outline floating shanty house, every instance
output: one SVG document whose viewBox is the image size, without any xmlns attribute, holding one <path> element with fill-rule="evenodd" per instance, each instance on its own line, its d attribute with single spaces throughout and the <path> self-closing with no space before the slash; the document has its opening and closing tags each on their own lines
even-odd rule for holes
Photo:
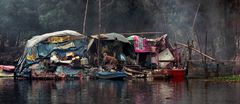
<svg viewBox="0 0 240 104">
<path fill-rule="evenodd" d="M 75 31 L 69 30 L 63 30 L 65 31 L 60 31 L 56 32 L 48 33 L 41 35 L 35 36 L 29 40 L 27 42 L 25 47 L 24 52 L 20 59 L 19 59 L 17 67 L 15 71 L 15 77 L 20 77 L 41 78 L 54 78 L 58 77 L 62 78 L 68 76 L 78 76 L 80 72 L 81 69 L 88 63 L 87 60 L 87 46 L 88 44 L 86 36 L 83 35 Z"/>
</svg>

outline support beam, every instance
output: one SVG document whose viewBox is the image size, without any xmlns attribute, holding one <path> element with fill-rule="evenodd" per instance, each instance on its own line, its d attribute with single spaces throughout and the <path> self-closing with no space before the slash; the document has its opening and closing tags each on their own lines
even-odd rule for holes
<svg viewBox="0 0 240 104">
<path fill-rule="evenodd" d="M 177 42 L 176 44 L 182 46 L 186 48 L 190 48 L 194 51 L 200 54 L 213 61 L 215 61 L 217 60 L 212 57 L 200 51 L 193 47 L 189 47 L 188 45 L 181 43 Z"/>
</svg>

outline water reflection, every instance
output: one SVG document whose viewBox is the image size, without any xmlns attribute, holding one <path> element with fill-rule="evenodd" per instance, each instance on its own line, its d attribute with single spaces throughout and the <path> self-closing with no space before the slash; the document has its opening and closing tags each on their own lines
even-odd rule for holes
<svg viewBox="0 0 240 104">
<path fill-rule="evenodd" d="M 142 79 L 134 80 L 119 81 L 103 80 L 79 80 L 57 81 L 46 81 L 42 80 L 38 81 L 34 81 L 20 80 L 15 82 L 11 79 L 0 79 L 0 102 L 8 103 L 37 104 L 44 104 L 48 103 L 57 104 L 61 103 L 64 104 L 73 104 L 77 103 L 82 104 L 113 104 L 117 103 L 122 104 L 210 104 L 214 103 L 219 104 L 240 104 L 239 95 L 240 97 L 240 83 L 224 83 L 208 82 L 200 80 L 178 81 L 150 81 Z"/>
</svg>

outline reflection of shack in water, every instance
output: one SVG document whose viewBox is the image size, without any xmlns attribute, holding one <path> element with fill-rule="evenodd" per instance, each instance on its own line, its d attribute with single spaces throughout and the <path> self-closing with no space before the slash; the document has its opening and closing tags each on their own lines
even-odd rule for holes
<svg viewBox="0 0 240 104">
<path fill-rule="evenodd" d="M 167 82 L 161 82 L 163 83 L 159 83 L 157 84 L 152 86 L 152 90 L 154 91 L 153 94 L 153 99 L 154 97 L 153 102 L 158 102 L 169 103 L 167 99 L 170 98 L 172 98 L 173 94 L 173 87 L 166 83 Z M 156 99 L 157 98 L 159 99 Z"/>
<path fill-rule="evenodd" d="M 228 83 L 230 82 L 209 82 L 201 80 L 191 80 L 184 82 L 162 81 L 131 80 L 125 81 L 98 80 L 87 81 L 85 80 L 79 81 L 80 80 L 57 81 L 48 80 L 46 81 L 41 80 L 41 81 L 34 80 L 30 82 L 26 80 L 18 80 L 14 82 L 12 79 L 0 79 L 0 91 L 1 89 L 0 97 L 0 101 L 7 104 L 16 103 L 20 103 L 26 104 L 30 103 L 39 104 L 52 103 L 56 104 L 61 103 L 67 104 L 71 103 L 90 104 L 114 104 L 118 103 L 125 104 L 186 104 L 210 104 L 214 103 L 221 104 L 239 104 L 240 88 L 240 83 L 236 82 Z"/>
</svg>

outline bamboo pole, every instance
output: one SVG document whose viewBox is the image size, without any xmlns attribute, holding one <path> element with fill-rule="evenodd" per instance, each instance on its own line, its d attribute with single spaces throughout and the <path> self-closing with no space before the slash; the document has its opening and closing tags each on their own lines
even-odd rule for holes
<svg viewBox="0 0 240 104">
<path fill-rule="evenodd" d="M 199 44 L 198 38 L 195 33 L 195 36 L 194 33 L 195 24 L 198 13 L 200 7 L 200 3 L 199 2 L 196 13 L 195 14 L 192 26 L 191 33 L 194 37 L 198 44 L 197 47 Z"/>
<path fill-rule="evenodd" d="M 219 63 L 217 63 L 216 66 L 216 75 L 214 76 L 218 77 L 219 75 Z"/>
<path fill-rule="evenodd" d="M 219 63 L 230 62 L 240 62 L 240 60 L 218 60 L 217 62 Z M 201 62 L 205 61 L 201 59 L 199 60 L 190 60 L 188 61 L 195 62 Z M 206 60 L 206 62 L 214 62 L 211 60 Z"/>
<path fill-rule="evenodd" d="M 206 59 L 207 60 L 205 55 L 204 60 L 204 65 L 205 69 L 204 67 L 205 75 L 205 77 L 208 78 L 208 73 L 209 75 L 207 65 Z M 207 43 L 208 45 L 207 41 L 208 41 L 207 33 L 206 31 L 205 38 L 205 51 L 204 49 L 205 53 L 206 55 L 207 53 Z"/>
<path fill-rule="evenodd" d="M 190 48 L 194 51 L 200 54 L 213 61 L 215 61 L 217 60 L 208 55 L 196 49 L 197 48 L 189 47 L 188 45 L 181 43 L 178 42 L 175 44 L 180 45 L 184 47 L 189 48 Z"/>
<path fill-rule="evenodd" d="M 186 76 L 188 76 L 188 73 L 190 68 L 190 64 L 191 62 L 189 60 L 193 59 L 191 58 L 192 54 L 192 48 L 191 50 L 192 44 L 191 46 L 189 40 L 187 43 L 188 51 L 189 55 L 188 56 L 187 65 L 186 72 Z"/>
<path fill-rule="evenodd" d="M 90 0 L 87 0 L 85 10 L 85 12 L 83 24 L 83 34 L 85 34 L 86 22 L 88 9 L 88 1 Z"/>
<path fill-rule="evenodd" d="M 99 21 L 98 28 L 98 33 L 99 31 L 98 36 L 98 48 L 97 46 L 98 53 L 97 51 L 98 55 L 97 53 L 98 60 L 97 61 L 98 66 L 100 66 L 100 60 L 99 62 L 100 58 L 100 41 L 101 27 L 101 0 L 99 0 L 99 2 L 98 7 L 99 5 L 98 12 L 99 18 L 97 19 L 99 19 L 98 23 Z"/>
<path fill-rule="evenodd" d="M 137 61 L 136 62 L 138 66 L 139 64 L 139 53 L 137 53 Z"/>
</svg>

